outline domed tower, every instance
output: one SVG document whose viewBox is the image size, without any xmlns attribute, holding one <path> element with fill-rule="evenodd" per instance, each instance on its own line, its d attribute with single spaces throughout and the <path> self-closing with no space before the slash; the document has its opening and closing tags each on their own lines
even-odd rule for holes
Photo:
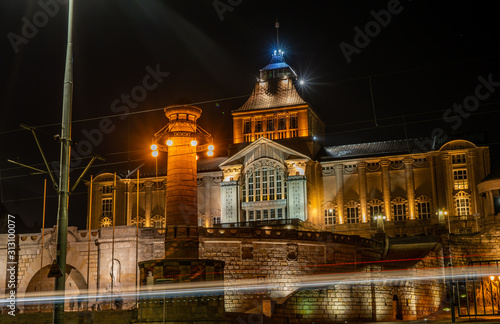
<svg viewBox="0 0 500 324">
<path fill-rule="evenodd" d="M 296 87 L 301 86 L 296 73 L 285 61 L 283 51 L 279 50 L 272 54 L 270 62 L 259 71 L 259 76 L 255 83 L 252 94 L 242 106 L 232 112 L 233 118 L 233 144 L 253 142 L 262 136 L 272 140 L 280 140 L 298 138 L 313 142 L 321 139 L 324 133 L 324 124 L 312 108 L 299 94 Z M 311 147 L 311 153 L 316 150 Z"/>
</svg>

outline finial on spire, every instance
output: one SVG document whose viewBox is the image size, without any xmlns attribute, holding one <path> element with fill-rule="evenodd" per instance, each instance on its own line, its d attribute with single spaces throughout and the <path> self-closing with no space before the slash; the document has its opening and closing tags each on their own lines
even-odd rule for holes
<svg viewBox="0 0 500 324">
<path fill-rule="evenodd" d="M 275 26 L 276 30 L 277 46 L 277 50 L 280 50 L 279 45 L 279 37 L 278 33 L 279 25 L 278 17 L 276 17 L 276 21 Z"/>
</svg>

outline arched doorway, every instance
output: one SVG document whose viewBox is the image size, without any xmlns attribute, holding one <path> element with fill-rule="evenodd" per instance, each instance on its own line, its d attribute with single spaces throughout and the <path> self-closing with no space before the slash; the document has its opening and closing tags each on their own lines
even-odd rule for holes
<svg viewBox="0 0 500 324">
<path fill-rule="evenodd" d="M 45 292 L 49 292 L 54 291 L 55 285 L 55 278 L 47 278 L 50 269 L 50 265 L 47 265 L 37 272 L 31 279 L 26 289 L 26 295 L 36 297 Z M 81 290 L 87 290 L 87 284 L 81 273 L 77 269 L 70 265 L 66 265 L 66 273 L 65 290 L 69 295 L 78 296 Z M 52 303 L 46 303 L 34 302 L 33 304 L 24 304 L 24 312 L 51 311 L 53 306 Z M 82 302 L 78 302 L 77 298 L 70 298 L 65 301 L 65 310 L 69 311 L 78 309 L 78 306 L 85 307 Z"/>
<path fill-rule="evenodd" d="M 395 294 L 394 293 L 393 300 L 393 319 L 396 320 L 403 320 L 402 307 L 401 303 L 397 295 Z"/>
</svg>

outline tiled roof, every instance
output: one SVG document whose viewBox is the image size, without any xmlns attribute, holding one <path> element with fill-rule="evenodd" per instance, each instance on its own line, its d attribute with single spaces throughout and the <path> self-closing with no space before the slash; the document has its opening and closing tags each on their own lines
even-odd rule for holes
<svg viewBox="0 0 500 324">
<path fill-rule="evenodd" d="M 215 158 L 199 159 L 197 165 L 197 171 L 199 172 L 218 171 L 222 171 L 219 167 L 220 163 L 221 164 L 229 158 L 227 157 L 213 157 Z"/>
<path fill-rule="evenodd" d="M 290 67 L 287 63 L 283 62 L 280 62 L 276 63 L 271 63 L 267 65 L 263 68 L 262 67 L 261 71 L 268 70 L 284 68 L 290 68 Z"/>
<path fill-rule="evenodd" d="M 238 109 L 235 111 L 244 111 L 260 109 L 284 107 L 289 106 L 302 105 L 307 103 L 298 95 L 291 79 L 282 79 L 280 80 L 274 80 L 263 82 L 258 82 L 256 85 L 252 94 L 246 102 Z M 276 90 L 272 91 L 273 86 L 273 82 L 277 82 Z M 271 81 L 271 87 L 269 86 Z"/>
<path fill-rule="evenodd" d="M 434 138 L 417 138 L 396 140 L 355 144 L 335 146 L 325 147 L 325 152 L 331 157 L 337 159 L 370 156 L 378 156 L 391 154 L 395 155 L 404 154 L 423 153 L 440 149 L 442 145 L 453 140 L 460 139 L 470 141 L 476 144 L 484 144 L 486 140 L 483 132 L 472 132 L 471 133 L 443 134 L 442 136 Z"/>
<path fill-rule="evenodd" d="M 347 158 L 367 156 L 375 156 L 392 154 L 415 153 L 429 151 L 428 145 L 423 141 L 426 139 L 410 139 L 406 140 L 397 140 L 378 142 L 364 143 L 356 144 L 325 147 L 325 151 L 330 157 L 337 158 Z"/>
<path fill-rule="evenodd" d="M 499 180 L 500 178 L 500 167 L 495 167 L 497 168 L 492 169 L 490 173 L 482 180 L 480 181 L 483 182 L 484 182 L 492 180 Z"/>
</svg>

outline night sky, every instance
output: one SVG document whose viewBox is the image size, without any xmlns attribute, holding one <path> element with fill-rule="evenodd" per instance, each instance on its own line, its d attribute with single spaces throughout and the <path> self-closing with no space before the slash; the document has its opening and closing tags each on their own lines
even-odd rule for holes
<svg viewBox="0 0 500 324">
<path fill-rule="evenodd" d="M 325 146 L 373 141 L 431 136 L 441 132 L 486 131 L 494 166 L 500 164 L 500 136 L 497 129 L 500 109 L 499 18 L 492 1 L 457 1 L 444 3 L 431 1 L 256 1 L 244 0 L 188 1 L 76 0 L 74 24 L 74 88 L 72 137 L 75 142 L 71 178 L 75 181 L 88 161 L 90 150 L 106 158 L 106 162 L 98 161 L 86 177 L 104 172 L 131 171 L 147 162 L 144 168 L 151 164 L 149 145 L 153 134 L 166 123 L 161 108 L 167 105 L 193 103 L 204 109 L 199 124 L 213 135 L 217 147 L 216 155 L 223 156 L 232 135 L 231 111 L 238 108 L 251 93 L 258 71 L 267 64 L 276 46 L 275 20 L 280 19 L 279 43 L 286 60 L 306 83 L 299 91 L 318 113 L 327 126 Z M 31 171 L 7 162 L 7 158 L 43 169 L 42 160 L 31 133 L 18 127 L 20 123 L 37 126 L 48 161 L 58 163 L 60 146 L 52 137 L 60 132 L 63 82 L 66 45 L 67 7 L 54 0 L 29 1 L 1 0 L 0 5 L 0 198 L 9 213 L 21 216 L 28 225 L 41 224 L 44 175 L 30 175 Z M 81 183 L 70 198 L 70 224 L 84 228 L 86 216 L 86 187 Z M 49 183 L 46 228 L 56 224 L 57 204 L 56 193 Z M 369 77 L 371 77 L 375 110 L 371 102 Z"/>
</svg>

